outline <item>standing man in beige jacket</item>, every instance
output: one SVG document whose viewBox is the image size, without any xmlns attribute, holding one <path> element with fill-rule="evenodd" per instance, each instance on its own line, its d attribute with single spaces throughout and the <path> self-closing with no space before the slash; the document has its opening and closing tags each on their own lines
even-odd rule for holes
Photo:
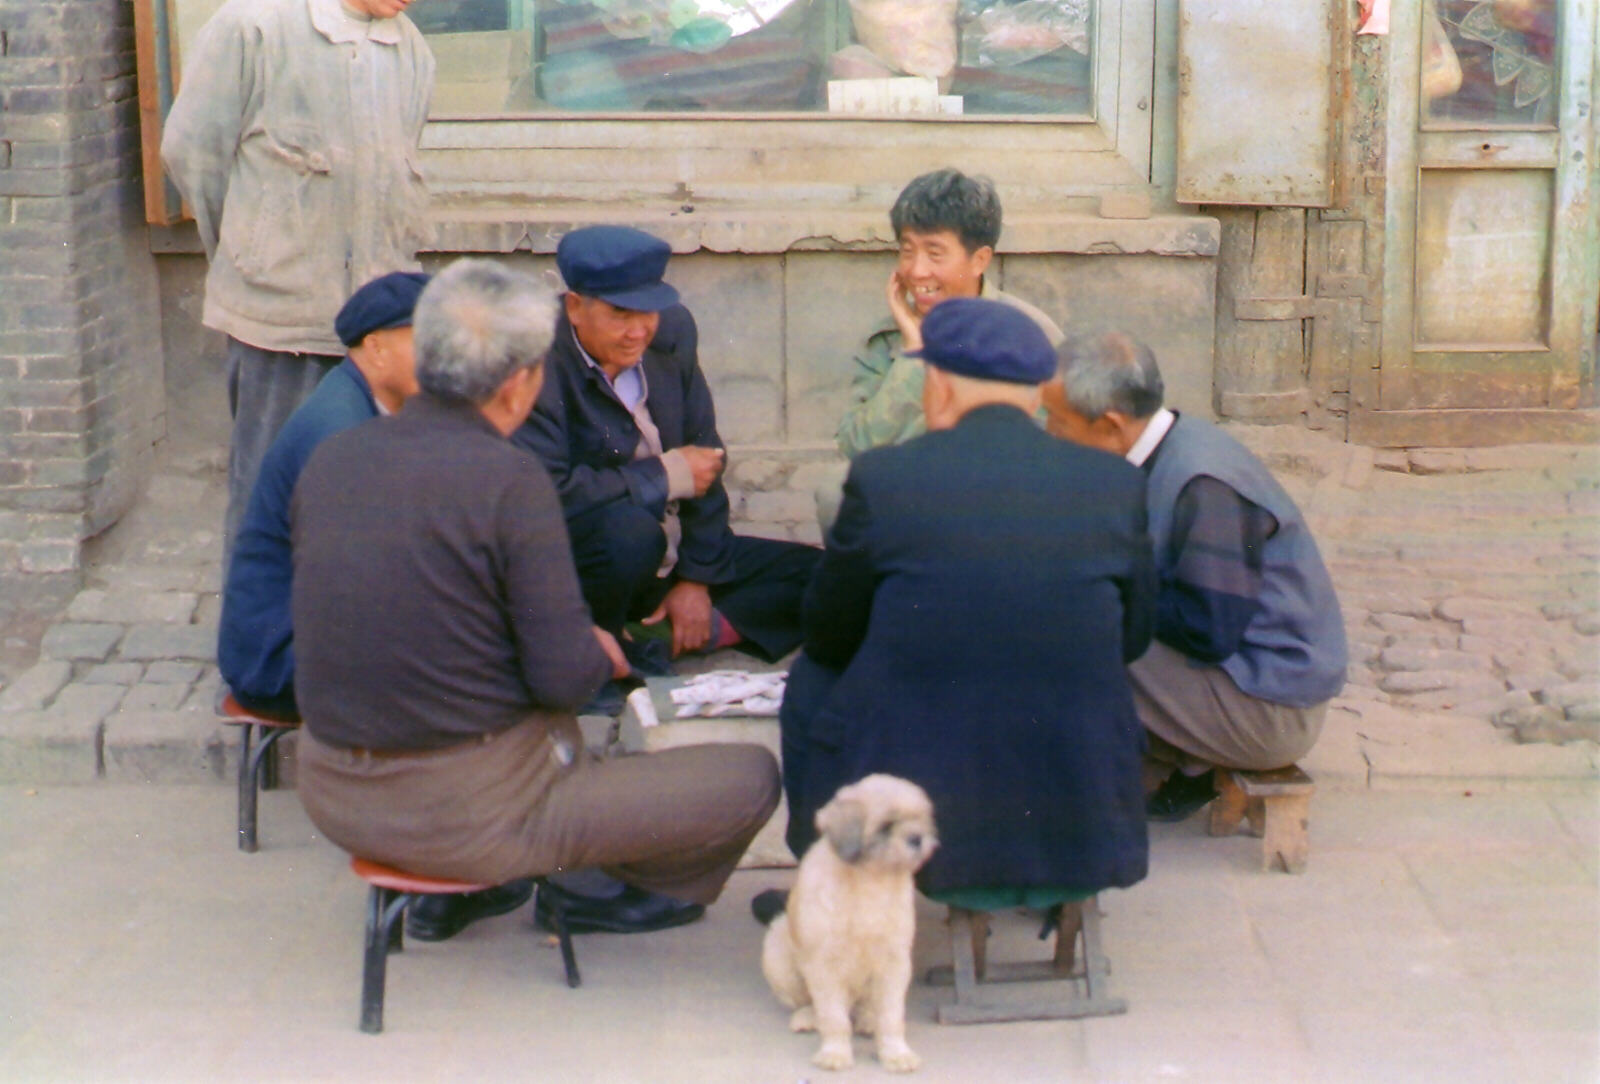
<svg viewBox="0 0 1600 1084">
<path fill-rule="evenodd" d="M 161 147 L 164 164 L 194 215 L 209 262 L 202 323 L 228 336 L 228 388 L 233 427 L 225 540 L 229 550 L 261 460 L 284 422 L 344 355 L 333 324 L 341 303 L 360 285 L 386 272 L 417 269 L 415 255 L 426 231 L 427 193 L 418 164 L 418 144 L 432 91 L 434 60 L 418 29 L 402 14 L 412 0 L 228 0 L 200 31 L 166 122 Z"/>
</svg>

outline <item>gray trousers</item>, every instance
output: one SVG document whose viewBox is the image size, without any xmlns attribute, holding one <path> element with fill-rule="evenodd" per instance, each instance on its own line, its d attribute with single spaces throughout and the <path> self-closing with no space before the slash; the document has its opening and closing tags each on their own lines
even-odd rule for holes
<svg viewBox="0 0 1600 1084">
<path fill-rule="evenodd" d="M 286 421 L 311 394 L 323 377 L 343 359 L 337 356 L 264 350 L 228 337 L 227 374 L 229 408 L 233 423 L 229 463 L 228 503 L 224 525 L 224 569 L 230 560 L 233 544 L 263 458 Z"/>
<path fill-rule="evenodd" d="M 1266 771 L 1292 764 L 1311 749 L 1320 733 L 1327 707 L 1326 702 L 1309 708 L 1297 708 L 1262 700 L 1242 692 L 1221 667 L 1202 664 L 1159 642 L 1153 642 L 1146 654 L 1128 667 L 1137 714 L 1151 736 L 1149 758 L 1178 767 L 1215 766 Z"/>
<path fill-rule="evenodd" d="M 626 884 L 705 905 L 716 899 L 750 842 L 775 810 L 779 797 L 778 764 L 765 748 L 752 744 L 705 744 L 601 760 L 587 754 L 574 717 L 555 713 L 539 713 L 503 732 L 437 752 L 395 755 L 338 749 L 319 742 L 303 727 L 298 737 L 297 791 L 310 817 L 328 839 L 350 853 L 420 874 L 498 885 L 514 878 L 598 867 Z"/>
</svg>

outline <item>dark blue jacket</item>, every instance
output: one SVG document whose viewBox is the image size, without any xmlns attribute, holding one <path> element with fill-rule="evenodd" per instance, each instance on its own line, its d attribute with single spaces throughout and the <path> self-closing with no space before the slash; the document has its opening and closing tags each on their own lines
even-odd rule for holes
<svg viewBox="0 0 1600 1084">
<path fill-rule="evenodd" d="M 836 786 L 881 771 L 920 783 L 933 801 L 942 846 L 919 877 L 925 891 L 1002 886 L 1096 889 L 1134 884 L 1147 874 L 1147 839 L 1140 769 L 1145 734 L 1136 715 L 1124 665 L 1149 646 L 1156 593 L 1141 472 L 1113 456 L 1050 437 L 1017 408 L 994 405 L 971 411 L 954 428 L 863 453 L 853 461 L 839 515 L 805 599 L 805 662 L 842 671 L 810 719 L 795 718 L 815 689 L 807 664 L 793 670 L 783 716 L 786 763 L 797 729 L 804 731 L 806 772 L 821 784 L 790 788 L 791 817 L 809 818 Z"/>
<path fill-rule="evenodd" d="M 658 457 L 634 458 L 643 434 L 601 373 L 589 365 L 578 350 L 569 321 L 562 314 L 545 365 L 545 383 L 529 420 L 513 433 L 513 442 L 538 456 L 555 482 L 567 520 L 612 502 L 630 502 L 648 511 L 657 521 L 664 519 L 669 490 L 665 470 Z M 689 445 L 720 447 L 712 398 L 697 359 L 697 327 L 690 312 L 680 304 L 662 312 L 658 331 L 640 362 L 648 386 L 647 409 L 660 434 L 664 451 Z M 713 586 L 733 579 L 733 542 L 726 491 L 720 477 L 703 496 L 677 502 L 681 533 L 676 571 L 680 577 Z"/>
<path fill-rule="evenodd" d="M 236 537 L 223 596 L 218 643 L 218 661 L 222 676 L 234 693 L 253 707 L 293 711 L 294 665 L 290 611 L 292 572 L 289 511 L 293 489 L 309 456 L 324 439 L 376 416 L 379 412 L 367 381 L 348 356 L 321 381 L 315 391 L 290 417 L 264 457 Z"/>
</svg>

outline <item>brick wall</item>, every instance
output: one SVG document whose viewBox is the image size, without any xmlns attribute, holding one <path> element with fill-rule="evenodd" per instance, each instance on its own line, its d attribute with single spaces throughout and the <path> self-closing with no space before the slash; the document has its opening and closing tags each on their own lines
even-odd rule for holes
<svg viewBox="0 0 1600 1084">
<path fill-rule="evenodd" d="M 148 472 L 152 446 L 162 422 L 163 382 L 156 273 L 142 222 L 135 52 L 131 0 L 0 0 L 0 597 L 24 600 L 44 583 L 74 585 L 79 577 L 81 542 L 114 522 L 131 503 Z"/>
</svg>

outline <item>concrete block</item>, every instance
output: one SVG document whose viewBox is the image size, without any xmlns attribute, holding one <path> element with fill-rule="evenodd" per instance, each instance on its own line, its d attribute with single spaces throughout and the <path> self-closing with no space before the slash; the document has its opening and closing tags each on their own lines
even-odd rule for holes
<svg viewBox="0 0 1600 1084">
<path fill-rule="evenodd" d="M 151 663 L 145 672 L 144 679 L 149 684 L 172 684 L 187 685 L 201 678 L 204 667 L 199 662 L 179 662 L 168 661 Z"/>
<path fill-rule="evenodd" d="M 785 464 L 778 460 L 760 457 L 750 459 L 733 461 L 727 471 L 727 481 L 748 490 L 759 491 L 770 490 L 782 484 L 786 471 Z"/>
<path fill-rule="evenodd" d="M 1202 417 L 1213 418 L 1216 260 L 1209 258 L 1102 254 L 1007 255 L 997 260 L 1001 288 L 1036 305 L 1071 333 L 1093 334 L 1109 330 L 1135 330 L 1160 361 L 1165 384 L 1167 405 Z"/>
<path fill-rule="evenodd" d="M 1151 201 L 1148 193 L 1143 191 L 1119 191 L 1103 194 L 1099 200 L 1099 213 L 1102 218 L 1119 219 L 1148 219 L 1151 215 Z"/>
<path fill-rule="evenodd" d="M 107 589 L 91 589 L 81 592 L 68 608 L 67 616 L 70 620 L 121 623 L 187 623 L 194 612 L 197 600 L 196 593 L 185 591 L 153 592 L 131 588 L 114 587 Z"/>
<path fill-rule="evenodd" d="M 138 683 L 144 671 L 144 665 L 137 663 L 103 663 L 94 666 L 78 680 L 83 684 L 101 684 L 127 687 Z"/>
<path fill-rule="evenodd" d="M 1424 713 L 1384 705 L 1361 704 L 1363 751 L 1372 769 L 1371 781 L 1374 788 L 1391 789 L 1427 785 L 1492 789 L 1521 783 L 1567 781 L 1590 781 L 1600 778 L 1595 752 L 1582 745 L 1517 745 L 1505 732 L 1464 717 Z"/>
<path fill-rule="evenodd" d="M 162 684 L 140 683 L 128 689 L 120 705 L 122 712 L 157 712 L 177 710 L 188 695 L 187 684 Z"/>
<path fill-rule="evenodd" d="M 100 721 L 63 716 L 50 712 L 19 712 L 0 715 L 0 783 L 59 784 L 76 784 L 96 781 L 100 773 L 99 751 Z"/>
<path fill-rule="evenodd" d="M 1384 669 L 1393 672 L 1403 671 L 1448 670 L 1477 671 L 1483 668 L 1484 660 L 1475 655 L 1464 652 L 1433 647 L 1412 646 L 1403 642 L 1382 649 L 1377 663 Z"/>
<path fill-rule="evenodd" d="M 1548 687 L 1540 691 L 1538 695 L 1540 702 L 1564 709 L 1571 705 L 1584 704 L 1600 699 L 1600 682 L 1571 682 Z"/>
<path fill-rule="evenodd" d="M 1384 675 L 1379 682 L 1379 688 L 1386 692 L 1401 694 L 1412 694 L 1456 687 L 1463 678 L 1462 672 L 1454 670 L 1430 669 L 1432 670 L 1402 671 Z"/>
<path fill-rule="evenodd" d="M 1467 469 L 1465 453 L 1458 449 L 1419 449 L 1411 449 L 1408 455 L 1411 473 L 1422 475 L 1453 473 L 1463 473 Z"/>
<path fill-rule="evenodd" d="M 694 314 L 699 328 L 699 360 L 715 399 L 719 432 L 730 444 L 777 440 L 783 438 L 782 377 L 784 302 L 782 259 L 774 256 L 722 256 L 712 259 L 681 259 L 673 262 L 671 279 Z"/>
<path fill-rule="evenodd" d="M 1517 602 L 1495 599 L 1458 596 L 1441 600 L 1434 608 L 1434 615 L 1444 620 L 1462 621 L 1468 618 L 1494 619 L 1531 619 L 1534 615 L 1530 613 L 1527 607 Z"/>
<path fill-rule="evenodd" d="M 795 524 L 805 522 L 815 522 L 816 516 L 815 498 L 811 492 L 784 491 L 747 494 L 745 500 L 745 514 L 750 520 Z"/>
<path fill-rule="evenodd" d="M 1410 467 L 1409 458 L 1405 449 L 1380 448 L 1374 449 L 1373 464 L 1376 469 L 1392 472 L 1403 473 L 1409 473 Z"/>
<path fill-rule="evenodd" d="M 116 685 L 92 685 L 75 683 L 67 686 L 57 695 L 49 710 L 56 715 L 78 719 L 99 721 L 118 707 L 127 691 L 124 687 Z"/>
<path fill-rule="evenodd" d="M 108 780 L 126 782 L 215 782 L 223 779 L 225 758 L 223 728 L 207 713 L 173 711 L 132 711 L 114 713 L 105 722 L 104 749 L 105 775 Z"/>
<path fill-rule="evenodd" d="M 784 257 L 784 347 L 788 437 L 790 443 L 821 442 L 831 445 L 841 418 L 850 401 L 850 385 L 857 369 L 853 359 L 862 350 L 866 338 L 888 319 L 884 288 L 895 265 L 895 254 L 791 252 Z"/>
<path fill-rule="evenodd" d="M 119 647 L 118 658 L 127 661 L 159 661 L 177 659 L 209 661 L 215 658 L 216 628 L 208 625 L 142 624 L 131 627 Z"/>
<path fill-rule="evenodd" d="M 105 661 L 126 631 L 120 624 L 64 622 L 53 626 L 46 632 L 41 645 L 41 654 L 43 658 L 95 661 Z"/>
<path fill-rule="evenodd" d="M 1485 677 L 1467 677 L 1452 687 L 1408 695 L 1404 702 L 1407 706 L 1423 711 L 1459 711 L 1481 718 L 1483 713 L 1476 708 L 1483 702 L 1503 697 L 1507 691 L 1504 682 L 1497 678 Z"/>
<path fill-rule="evenodd" d="M 0 692 L 0 713 L 36 711 L 47 705 L 71 679 L 72 667 L 70 663 L 57 660 L 47 660 L 38 663 L 18 676 Z"/>
</svg>

